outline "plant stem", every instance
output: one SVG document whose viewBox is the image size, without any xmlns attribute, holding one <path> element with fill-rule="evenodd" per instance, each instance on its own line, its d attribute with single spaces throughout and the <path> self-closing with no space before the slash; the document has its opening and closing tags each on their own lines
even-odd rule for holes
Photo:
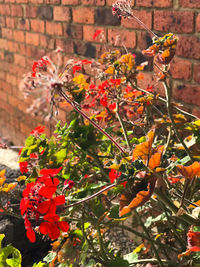
<svg viewBox="0 0 200 267">
<path fill-rule="evenodd" d="M 135 214 L 137 219 L 140 223 L 140 224 L 142 227 L 146 235 L 148 236 L 149 240 L 150 243 L 154 252 L 155 256 L 157 260 L 160 265 L 160 266 L 164 267 L 164 265 L 155 246 L 149 233 L 147 228 L 145 226 L 142 220 L 136 210 L 135 209 Z"/>
<path fill-rule="evenodd" d="M 166 194 L 163 194 L 161 190 L 157 188 L 155 188 L 154 191 L 154 193 L 157 197 L 159 201 L 160 201 L 167 207 L 175 214 L 177 214 L 177 213 L 179 209 L 180 208 L 178 208 L 167 198 Z M 189 215 L 187 214 L 182 214 L 181 216 L 177 216 L 177 219 L 181 219 L 180 220 L 185 222 L 191 225 L 191 224 L 200 225 L 200 221 L 195 219 Z"/>
<path fill-rule="evenodd" d="M 98 222 L 96 226 L 97 228 L 97 232 L 99 241 L 100 249 L 102 256 L 102 258 L 106 261 L 108 261 L 108 259 L 105 251 L 104 248 L 103 240 L 101 235 L 100 226 Z"/>
<path fill-rule="evenodd" d="M 167 108 L 169 117 L 171 121 L 173 128 L 174 131 L 178 140 L 183 146 L 185 150 L 190 158 L 191 161 L 194 162 L 194 159 L 193 159 L 190 151 L 180 136 L 180 135 L 177 129 L 173 116 L 171 102 L 171 89 L 168 85 L 165 79 L 163 82 L 163 84 L 165 89 L 166 99 L 167 102 L 166 103 Z"/>
<path fill-rule="evenodd" d="M 159 263 L 157 259 L 142 259 L 134 261 L 128 264 L 131 266 L 132 265 L 138 264 L 142 263 L 140 264 L 145 263 Z M 163 262 L 167 264 L 170 264 L 170 262 L 169 262 L 164 259 L 162 259 L 162 263 Z"/>
<path fill-rule="evenodd" d="M 110 185 L 105 188 L 104 188 L 101 190 L 97 192 L 92 195 L 91 195 L 84 199 L 71 204 L 65 206 L 64 208 L 68 208 L 76 206 L 86 202 L 98 196 L 104 192 L 116 186 L 116 184 L 112 184 Z"/>
<path fill-rule="evenodd" d="M 175 106 L 173 106 L 174 109 L 182 114 L 191 118 L 194 119 L 198 120 L 199 119 L 198 117 L 183 110 Z M 147 94 L 149 95 L 153 95 L 153 94 L 139 87 L 134 85 L 130 79 L 129 81 L 130 83 L 133 88 L 137 90 Z M 157 98 L 160 102 L 165 103 L 167 102 L 167 100 L 159 96 L 157 97 L 159 98 Z"/>
<path fill-rule="evenodd" d="M 131 151 L 131 147 L 128 137 L 127 131 L 124 123 L 119 112 L 119 102 L 117 102 L 116 107 L 116 114 L 122 128 L 125 140 L 128 146 L 129 150 L 130 151 Z"/>
<path fill-rule="evenodd" d="M 63 91 L 60 85 L 58 83 L 57 86 L 55 88 L 60 96 L 61 96 L 76 110 L 80 115 L 86 119 L 97 129 L 109 139 L 123 154 L 127 154 L 126 153 L 122 147 L 107 133 L 97 124 L 87 116 L 84 112 L 79 109 L 73 101 L 69 98 L 67 96 Z"/>
</svg>

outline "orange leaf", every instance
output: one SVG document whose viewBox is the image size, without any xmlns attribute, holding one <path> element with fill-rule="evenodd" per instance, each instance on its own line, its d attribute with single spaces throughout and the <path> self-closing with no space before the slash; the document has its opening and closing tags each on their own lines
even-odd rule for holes
<svg viewBox="0 0 200 267">
<path fill-rule="evenodd" d="M 161 159 L 164 148 L 164 146 L 159 146 L 161 147 L 157 149 L 160 150 L 153 155 L 151 157 L 149 161 L 149 163 L 148 167 L 152 170 L 153 170 L 159 166 L 160 164 Z"/>
<path fill-rule="evenodd" d="M 178 165 L 177 166 L 178 171 L 186 178 L 188 179 L 192 179 L 196 176 L 200 176 L 200 163 L 198 162 L 194 162 L 193 164 L 188 166 Z"/>
<path fill-rule="evenodd" d="M 147 202 L 150 198 L 153 192 L 157 178 L 150 178 L 147 185 L 146 190 L 139 191 L 133 199 L 129 202 L 130 194 L 122 194 L 120 198 L 120 207 L 119 216 L 122 216 L 130 212 L 140 206 Z M 141 184 L 138 184 L 134 189 L 140 188 Z M 144 181 L 140 182 L 143 183 L 144 183 Z"/>
<path fill-rule="evenodd" d="M 134 150 L 133 153 L 133 160 L 141 159 L 143 160 L 147 160 L 147 159 L 150 154 L 155 133 L 154 130 L 151 130 L 147 135 L 147 141 L 146 141 L 142 143 L 137 145 Z"/>
</svg>

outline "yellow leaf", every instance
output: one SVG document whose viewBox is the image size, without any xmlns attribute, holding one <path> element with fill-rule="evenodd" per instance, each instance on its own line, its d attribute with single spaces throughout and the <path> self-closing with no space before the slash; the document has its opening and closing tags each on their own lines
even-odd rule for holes
<svg viewBox="0 0 200 267">
<path fill-rule="evenodd" d="M 25 176 L 19 176 L 16 180 L 19 182 L 27 179 L 27 177 Z"/>
<path fill-rule="evenodd" d="M 5 170 L 4 168 L 1 172 L 0 170 L 0 177 L 4 177 L 5 175 Z"/>
<path fill-rule="evenodd" d="M 200 126 L 200 120 L 198 120 L 193 123 L 197 126 Z"/>
<path fill-rule="evenodd" d="M 139 253 L 140 252 L 143 247 L 144 249 L 144 243 L 141 244 L 137 247 L 134 249 L 133 253 Z"/>
</svg>

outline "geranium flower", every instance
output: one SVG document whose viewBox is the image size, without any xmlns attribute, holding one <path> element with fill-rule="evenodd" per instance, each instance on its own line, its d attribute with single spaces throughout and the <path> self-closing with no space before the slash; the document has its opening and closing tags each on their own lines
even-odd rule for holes
<svg viewBox="0 0 200 267">
<path fill-rule="evenodd" d="M 28 167 L 27 169 L 28 165 L 28 162 L 26 161 L 22 162 L 19 162 L 19 164 L 20 170 L 22 174 L 25 173 L 29 172 L 28 171 Z"/>
<path fill-rule="evenodd" d="M 30 134 L 36 136 L 37 136 L 43 133 L 45 129 L 45 126 L 38 126 L 33 130 L 32 131 Z"/>
<path fill-rule="evenodd" d="M 189 250 L 195 252 L 200 252 L 200 232 L 194 232 L 190 230 L 189 230 L 187 234 L 187 238 L 188 246 Z"/>
</svg>

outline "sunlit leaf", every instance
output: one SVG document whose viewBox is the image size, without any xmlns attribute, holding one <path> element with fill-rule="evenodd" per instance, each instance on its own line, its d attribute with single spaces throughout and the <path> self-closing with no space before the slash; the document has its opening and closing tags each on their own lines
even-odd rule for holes
<svg viewBox="0 0 200 267">
<path fill-rule="evenodd" d="M 178 165 L 177 166 L 178 171 L 186 178 L 188 179 L 192 179 L 196 176 L 200 176 L 200 163 L 198 162 L 194 162 L 193 164 L 188 166 Z"/>
</svg>

